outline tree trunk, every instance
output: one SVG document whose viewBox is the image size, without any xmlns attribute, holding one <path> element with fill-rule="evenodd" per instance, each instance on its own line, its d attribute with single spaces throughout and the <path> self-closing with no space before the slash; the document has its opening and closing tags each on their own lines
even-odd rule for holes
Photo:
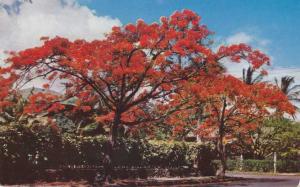
<svg viewBox="0 0 300 187">
<path fill-rule="evenodd" d="M 226 166 L 226 160 L 225 145 L 224 147 L 223 142 L 219 142 L 218 146 L 218 150 L 220 161 L 221 163 L 219 169 L 218 167 L 217 176 L 219 177 L 223 177 L 225 176 Z"/>
<path fill-rule="evenodd" d="M 110 130 L 110 135 L 109 139 L 112 145 L 112 147 L 114 147 L 116 143 L 118 135 L 118 128 L 120 124 L 121 120 L 121 116 L 120 114 L 116 112 L 113 123 Z"/>
<path fill-rule="evenodd" d="M 218 142 L 217 149 L 219 156 L 220 162 L 221 162 L 220 166 L 217 171 L 216 175 L 219 177 L 223 177 L 225 176 L 226 168 L 226 154 L 225 145 L 223 144 L 224 132 L 224 125 L 221 124 L 219 130 L 219 138 Z"/>
<path fill-rule="evenodd" d="M 226 98 L 225 96 L 223 99 L 223 101 L 222 114 L 221 114 L 219 122 L 219 135 L 217 148 L 219 156 L 219 157 L 221 164 L 216 174 L 219 177 L 225 177 L 226 165 L 226 159 L 225 144 L 224 146 L 223 141 L 225 134 L 225 113 L 227 105 Z"/>
<path fill-rule="evenodd" d="M 109 139 L 105 147 L 104 154 L 103 166 L 104 172 L 104 179 L 106 183 L 110 183 L 112 182 L 112 178 L 114 166 L 113 157 L 114 152 L 117 141 L 118 133 L 118 128 L 120 124 L 121 120 L 121 114 L 118 112 L 116 112 L 113 123 L 110 130 Z"/>
</svg>

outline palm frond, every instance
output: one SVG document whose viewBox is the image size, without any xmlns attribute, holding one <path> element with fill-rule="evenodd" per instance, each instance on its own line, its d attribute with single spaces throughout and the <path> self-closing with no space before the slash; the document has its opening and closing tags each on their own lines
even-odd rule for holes
<svg viewBox="0 0 300 187">
<path fill-rule="evenodd" d="M 280 87 L 283 93 L 285 93 L 287 96 L 289 92 L 288 92 L 290 87 L 294 82 L 294 77 L 289 76 L 285 76 L 281 78 L 281 83 Z"/>
<path fill-rule="evenodd" d="M 262 81 L 264 77 L 264 75 L 260 74 L 258 76 L 257 75 L 253 81 L 253 83 L 258 83 Z"/>
<path fill-rule="evenodd" d="M 287 92 L 290 92 L 294 90 L 300 89 L 300 85 L 295 85 L 287 90 L 289 91 Z"/>
</svg>

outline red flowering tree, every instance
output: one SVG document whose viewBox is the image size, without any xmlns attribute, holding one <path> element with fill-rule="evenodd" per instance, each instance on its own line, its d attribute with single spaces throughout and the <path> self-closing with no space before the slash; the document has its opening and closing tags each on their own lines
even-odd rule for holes
<svg viewBox="0 0 300 187">
<path fill-rule="evenodd" d="M 239 45 L 221 46 L 215 54 L 217 60 L 214 66 L 218 73 L 209 73 L 191 78 L 185 85 L 181 92 L 174 97 L 170 104 L 176 106 L 182 103 L 182 107 L 167 118 L 167 123 L 173 125 L 175 133 L 187 130 L 196 132 L 203 138 L 213 140 L 217 145 L 217 152 L 221 161 L 221 165 L 218 171 L 218 176 L 224 176 L 226 168 L 226 153 L 224 144 L 226 140 L 233 140 L 235 134 L 245 134 L 250 130 L 256 128 L 258 123 L 266 117 L 275 113 L 281 115 L 284 113 L 294 114 L 295 109 L 288 100 L 286 96 L 279 91 L 275 86 L 267 83 L 259 83 L 251 84 L 229 75 L 218 65 L 225 60 L 238 63 L 243 62 L 247 62 L 252 71 L 261 71 L 261 74 L 265 75 L 267 71 L 261 70 L 264 65 L 269 65 L 269 58 L 258 50 L 254 50 L 250 47 L 244 44 Z M 171 106 L 163 106 L 168 110 Z"/>
<path fill-rule="evenodd" d="M 185 102 L 181 109 L 175 112 L 167 118 L 167 123 L 174 126 L 174 131 L 180 133 L 186 129 L 191 130 L 202 138 L 216 143 L 218 155 L 221 162 L 217 175 L 224 176 L 226 168 L 226 155 L 225 144 L 229 141 L 234 141 L 237 136 L 247 138 L 247 132 L 256 129 L 258 124 L 269 116 L 278 115 L 285 113 L 294 115 L 295 109 L 286 96 L 277 88 L 273 85 L 265 83 L 260 83 L 249 85 L 241 80 L 230 75 L 220 74 L 213 76 L 202 76 L 197 78 L 197 81 L 191 81 L 181 95 L 177 95 L 172 102 L 177 104 Z M 180 96 L 184 95 L 185 100 Z"/>
<path fill-rule="evenodd" d="M 9 104 L 6 99 L 10 92 L 36 79 L 42 79 L 47 82 L 42 86 L 47 89 L 58 82 L 65 86 L 65 94 L 61 97 L 43 93 L 34 94 L 29 99 L 29 104 L 24 112 L 33 113 L 47 110 L 56 112 L 64 108 L 59 101 L 73 97 L 78 97 L 77 109 L 87 111 L 95 107 L 95 100 L 101 103 L 101 112 L 96 120 L 111 122 L 111 138 L 113 143 L 117 136 L 117 129 L 121 124 L 134 125 L 151 120 L 144 111 L 149 103 L 162 98 L 166 98 L 180 88 L 181 81 L 189 79 L 203 69 L 204 64 L 214 61 L 214 57 L 210 49 L 203 44 L 210 33 L 206 27 L 199 24 L 200 17 L 191 11 L 186 10 L 174 13 L 170 18 L 162 17 L 160 23 L 147 24 L 140 19 L 136 25 L 130 24 L 123 27 L 115 27 L 111 33 L 103 40 L 97 40 L 90 42 L 83 40 L 70 41 L 64 38 L 57 37 L 53 39 L 43 38 L 44 42 L 42 46 L 29 49 L 15 53 L 11 53 L 11 57 L 7 61 L 8 66 L 1 69 L 1 106 Z M 94 106 L 88 105 L 92 102 Z"/>
<path fill-rule="evenodd" d="M 32 48 L 17 52 L 12 52 L 6 62 L 6 66 L 0 69 L 0 82 L 2 86 L 0 90 L 0 108 L 13 104 L 9 100 L 9 95 L 31 82 L 35 80 L 40 80 L 34 84 L 42 82 L 45 89 L 50 89 L 55 85 L 63 85 L 65 89 L 61 97 L 50 93 L 36 93 L 30 96 L 29 101 L 23 113 L 37 113 L 45 111 L 52 112 L 59 112 L 66 108 L 60 102 L 76 96 L 77 100 L 76 106 L 73 110 L 91 111 L 95 112 L 95 119 L 110 125 L 110 146 L 108 146 L 108 157 L 111 157 L 112 148 L 115 144 L 118 134 L 118 129 L 121 125 L 134 126 L 151 122 L 160 117 L 150 115 L 151 105 L 157 101 L 168 100 L 170 95 L 177 93 L 182 88 L 182 84 L 187 80 L 203 71 L 209 64 L 213 64 L 217 57 L 207 45 L 208 41 L 207 36 L 212 33 L 203 25 L 199 23 L 200 17 L 188 9 L 181 12 L 176 12 L 169 17 L 162 17 L 159 23 L 146 24 L 143 20 L 138 20 L 136 24 L 129 24 L 123 27 L 114 27 L 104 40 L 95 40 L 90 42 L 83 40 L 70 41 L 65 38 L 58 37 L 51 39 L 45 37 L 41 38 L 44 42 L 42 46 Z"/>
<path fill-rule="evenodd" d="M 208 100 L 211 100 L 206 107 L 205 110 L 209 112 L 209 116 L 200 127 L 198 132 L 203 136 L 213 138 L 217 143 L 217 148 L 220 160 L 221 160 L 221 166 L 218 172 L 219 175 L 224 176 L 226 167 L 226 156 L 225 145 L 226 141 L 232 141 L 238 133 L 239 136 L 246 135 L 248 131 L 256 129 L 258 124 L 262 122 L 262 120 L 269 116 L 273 115 L 273 110 L 278 110 L 276 112 L 293 114 L 295 111 L 294 107 L 289 102 L 284 94 L 283 94 L 276 88 L 272 85 L 264 84 L 263 83 L 251 86 L 244 83 L 240 80 L 230 76 L 220 77 L 220 80 L 215 80 L 213 87 L 213 93 Z"/>
</svg>

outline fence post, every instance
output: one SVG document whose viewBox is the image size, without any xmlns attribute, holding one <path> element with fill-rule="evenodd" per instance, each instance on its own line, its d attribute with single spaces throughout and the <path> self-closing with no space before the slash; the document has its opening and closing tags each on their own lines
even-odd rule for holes
<svg viewBox="0 0 300 187">
<path fill-rule="evenodd" d="M 278 172 L 277 171 L 277 155 L 275 151 L 274 153 L 274 173 Z"/>
<path fill-rule="evenodd" d="M 243 169 L 243 159 L 244 161 L 243 156 L 241 153 L 240 158 L 240 171 L 244 170 Z"/>
</svg>

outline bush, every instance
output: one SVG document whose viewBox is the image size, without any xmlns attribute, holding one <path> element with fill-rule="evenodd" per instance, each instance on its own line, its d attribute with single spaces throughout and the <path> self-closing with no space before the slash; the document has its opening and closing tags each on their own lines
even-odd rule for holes
<svg viewBox="0 0 300 187">
<path fill-rule="evenodd" d="M 197 162 L 198 171 L 199 171 L 201 175 L 207 176 L 211 176 L 215 175 L 217 167 L 217 166 L 213 161 L 214 158 L 215 160 L 216 155 L 214 151 L 212 151 L 212 147 L 203 145 L 197 147 Z"/>
<path fill-rule="evenodd" d="M 135 139 L 120 139 L 117 144 L 113 156 L 113 163 L 118 167 L 159 167 L 163 168 L 178 167 L 192 167 L 196 158 L 202 155 L 201 159 L 206 161 L 202 163 L 209 163 L 213 154 L 209 146 L 193 143 L 170 141 L 153 141 L 155 140 L 146 141 Z M 103 144 L 107 140 L 105 136 L 87 137 L 80 137 L 72 135 L 68 135 L 63 138 L 64 143 L 63 156 L 66 160 L 63 162 L 67 165 L 101 165 L 101 161 L 104 155 L 103 150 Z"/>
<path fill-rule="evenodd" d="M 149 141 L 147 146 L 145 148 L 144 160 L 146 165 L 158 167 L 175 167 L 186 166 L 191 167 L 193 163 L 193 158 L 195 158 L 196 154 L 194 145 L 190 143 L 169 141 L 171 142 L 163 141 Z"/>
<path fill-rule="evenodd" d="M 88 137 L 81 137 L 73 135 L 67 134 L 65 134 L 62 139 L 62 146 L 63 144 L 61 156 L 63 160 L 60 165 L 101 165 L 101 163 L 103 156 L 103 145 L 105 141 L 107 141 L 106 137 L 102 136 Z"/>
<path fill-rule="evenodd" d="M 0 180 L 3 181 L 4 179 L 9 182 L 11 181 L 15 182 L 19 180 L 29 180 L 34 178 L 37 172 L 44 168 L 51 167 L 57 167 L 61 163 L 59 155 L 62 146 L 60 136 L 49 128 L 45 128 L 41 131 L 36 132 L 24 126 L 14 125 L 10 126 L 1 126 L 0 131 L 0 143 L 2 146 L 0 149 Z"/>
</svg>

